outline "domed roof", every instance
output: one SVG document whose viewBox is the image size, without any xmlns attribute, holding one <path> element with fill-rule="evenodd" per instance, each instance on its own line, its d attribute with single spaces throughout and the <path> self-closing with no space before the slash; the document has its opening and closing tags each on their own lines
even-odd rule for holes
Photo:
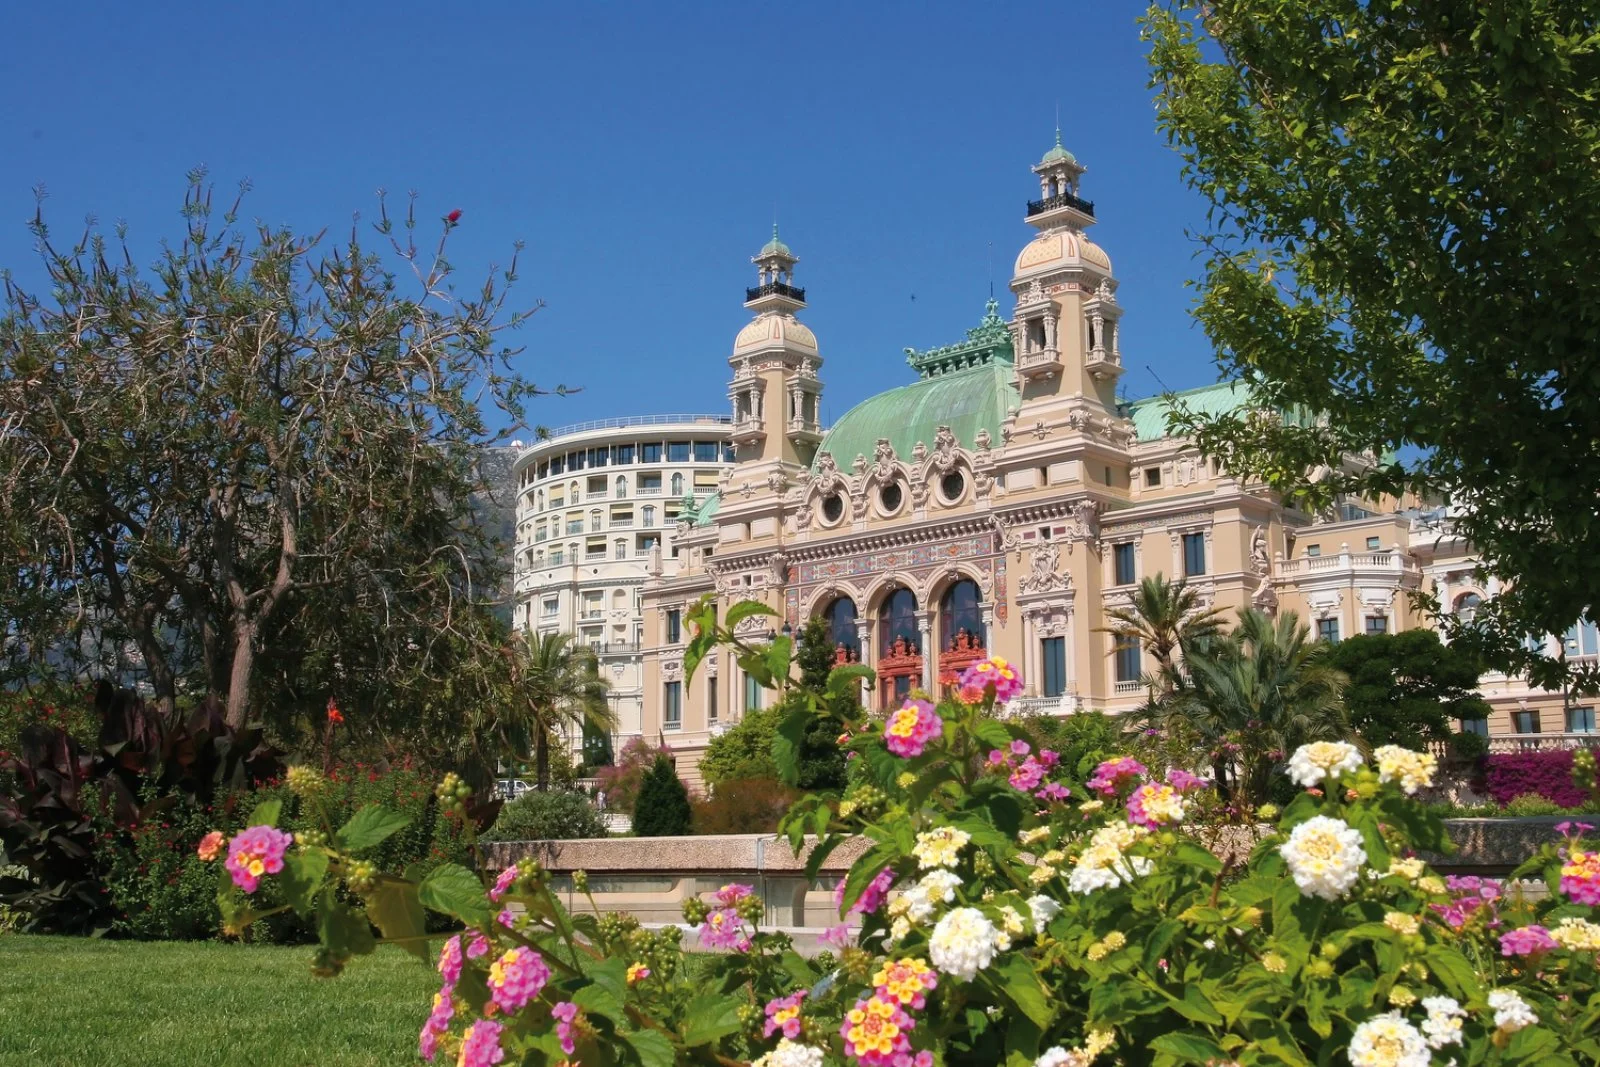
<svg viewBox="0 0 1600 1067">
<path fill-rule="evenodd" d="M 791 316 L 779 313 L 762 314 L 745 326 L 736 337 L 734 347 L 736 352 L 743 349 L 778 346 L 786 343 L 816 351 L 818 346 L 815 336 L 809 328 Z"/>
<path fill-rule="evenodd" d="M 1044 164 L 1059 162 L 1076 163 L 1075 156 L 1062 145 L 1060 128 L 1056 128 L 1056 138 L 1054 146 L 1043 156 L 1040 162 Z"/>
<path fill-rule="evenodd" d="M 1109 275 L 1113 269 L 1109 257 L 1102 248 L 1080 233 L 1072 230 L 1058 230 L 1041 234 L 1023 248 L 1015 261 L 1015 274 L 1036 273 L 1087 264 Z"/>
<path fill-rule="evenodd" d="M 776 221 L 773 226 L 772 238 L 761 248 L 758 254 L 758 258 L 776 254 L 794 259 L 791 249 L 779 239 Z"/>
<path fill-rule="evenodd" d="M 992 441 L 998 441 L 1000 426 L 1010 408 L 1019 404 L 1013 365 L 1007 360 L 996 361 L 919 381 L 869 397 L 849 410 L 833 424 L 822 441 L 817 454 L 830 453 L 838 467 L 848 470 L 858 454 L 872 459 L 878 438 L 887 438 L 901 460 L 909 463 L 914 447 L 919 441 L 932 450 L 938 427 L 949 426 L 960 447 L 972 448 L 979 429 L 987 430 Z"/>
</svg>

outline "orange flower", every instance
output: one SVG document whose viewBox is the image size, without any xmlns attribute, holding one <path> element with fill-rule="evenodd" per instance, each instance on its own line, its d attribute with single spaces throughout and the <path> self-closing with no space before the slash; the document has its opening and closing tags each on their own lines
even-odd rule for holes
<svg viewBox="0 0 1600 1067">
<path fill-rule="evenodd" d="M 222 832 L 213 830 L 205 835 L 201 840 L 197 848 L 197 855 L 202 861 L 209 862 L 213 861 L 220 855 L 226 839 Z"/>
<path fill-rule="evenodd" d="M 335 725 L 344 723 L 344 717 L 338 707 L 334 698 L 330 697 L 327 707 L 327 718 L 328 722 Z"/>
</svg>

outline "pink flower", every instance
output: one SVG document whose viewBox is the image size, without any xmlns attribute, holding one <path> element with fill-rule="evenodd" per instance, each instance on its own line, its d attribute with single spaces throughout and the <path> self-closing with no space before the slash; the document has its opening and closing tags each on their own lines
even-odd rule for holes
<svg viewBox="0 0 1600 1067">
<path fill-rule="evenodd" d="M 885 742 L 890 752 L 903 758 L 914 758 L 922 754 L 928 742 L 942 735 L 943 723 L 933 705 L 923 700 L 907 699 L 901 708 L 890 716 L 884 728 Z"/>
<path fill-rule="evenodd" d="M 1166 778 L 1167 783 L 1180 792 L 1185 792 L 1208 789 L 1211 784 L 1209 780 L 1178 768 L 1170 768 L 1167 773 Z"/>
<path fill-rule="evenodd" d="M 1046 749 L 1041 749 L 1039 753 L 1039 761 L 1047 768 L 1052 769 L 1058 765 L 1060 759 L 1059 754 L 1054 751 Z"/>
<path fill-rule="evenodd" d="M 247 829 L 235 836 L 229 847 L 229 853 L 225 865 L 235 885 L 247 893 L 255 893 L 262 875 L 279 873 L 283 868 L 285 852 L 292 841 L 291 836 L 271 826 L 259 825 Z"/>
<path fill-rule="evenodd" d="M 1011 773 L 1008 780 L 1010 785 L 1014 788 L 1024 792 L 1031 792 L 1038 787 L 1043 777 L 1044 769 L 1042 765 L 1030 757 L 1026 760 Z"/>
<path fill-rule="evenodd" d="M 1009 761 L 1006 753 L 998 749 L 994 749 L 989 752 L 987 759 L 988 764 L 992 768 L 997 768 L 1004 765 Z"/>
<path fill-rule="evenodd" d="M 869 997 L 858 1000 L 855 1006 L 845 1014 L 840 1030 L 846 1054 L 866 1067 L 901 1067 L 910 1062 L 910 1032 L 915 1026 L 915 1021 L 897 1002 L 875 993 Z"/>
<path fill-rule="evenodd" d="M 221 853 L 227 837 L 221 832 L 215 830 L 206 834 L 200 841 L 196 851 L 198 856 L 202 861 L 209 862 L 214 861 Z"/>
<path fill-rule="evenodd" d="M 722 886 L 714 895 L 714 899 L 720 904 L 726 907 L 733 907 L 741 900 L 753 893 L 753 887 L 748 885 L 733 883 Z"/>
<path fill-rule="evenodd" d="M 463 965 L 463 959 L 460 935 L 449 937 L 442 946 L 436 968 L 444 980 L 446 990 L 452 989 L 459 980 Z"/>
<path fill-rule="evenodd" d="M 487 954 L 490 948 L 490 943 L 481 933 L 475 930 L 468 930 L 471 937 L 466 950 L 466 956 L 470 959 L 478 959 Z"/>
<path fill-rule="evenodd" d="M 1160 826 L 1181 822 L 1185 814 L 1185 804 L 1178 790 L 1167 784 L 1147 782 L 1134 790 L 1127 800 L 1128 819 L 1131 823 L 1153 829 Z"/>
<path fill-rule="evenodd" d="M 1054 782 L 1044 784 L 1036 793 L 1037 798 L 1056 801 L 1063 801 L 1071 797 L 1070 789 Z"/>
<path fill-rule="evenodd" d="M 818 941 L 823 944 L 838 948 L 846 947 L 850 942 L 855 932 L 853 928 L 847 924 L 840 924 L 835 926 L 827 927 L 818 937 Z"/>
<path fill-rule="evenodd" d="M 1013 756 L 1022 757 L 1027 756 L 1031 751 L 1031 747 L 1026 741 L 1019 739 L 1015 739 L 1009 744 L 1010 751 Z"/>
<path fill-rule="evenodd" d="M 552 1017 L 557 1020 L 556 1032 L 563 1052 L 569 1056 L 574 1055 L 576 1044 L 575 1037 L 579 1012 L 577 1005 L 570 1001 L 563 1001 L 556 1004 L 551 1010 Z"/>
<path fill-rule="evenodd" d="M 1023 687 L 1022 679 L 1006 660 L 997 656 L 992 656 L 965 669 L 959 677 L 959 685 L 964 690 L 972 689 L 984 694 L 993 686 L 995 702 L 1002 703 L 1008 701 L 1021 694 Z"/>
<path fill-rule="evenodd" d="M 707 914 L 698 931 L 701 944 L 710 948 L 739 951 L 746 951 L 749 943 L 744 933 L 742 920 L 733 907 L 719 907 L 713 909 Z"/>
<path fill-rule="evenodd" d="M 435 995 L 431 1013 L 424 1025 L 419 1036 L 418 1050 L 421 1057 L 431 1063 L 436 1057 L 438 1038 L 447 1032 L 454 1013 L 454 1006 L 451 987 L 447 986 Z"/>
<path fill-rule="evenodd" d="M 780 1031 L 787 1039 L 794 1040 L 800 1036 L 802 1025 L 800 1007 L 809 990 L 801 989 L 787 996 L 769 1001 L 764 1009 L 767 1017 L 764 1028 L 764 1037 L 771 1037 Z"/>
<path fill-rule="evenodd" d="M 1569 849 L 1565 862 L 1561 868 L 1560 890 L 1575 902 L 1593 907 L 1600 907 L 1600 852 L 1587 852 L 1576 847 Z"/>
<path fill-rule="evenodd" d="M 1116 757 L 1100 764 L 1085 785 L 1089 788 L 1107 797 L 1115 797 L 1125 785 L 1147 774 L 1147 768 L 1140 762 L 1130 757 Z"/>
<path fill-rule="evenodd" d="M 488 894 L 490 901 L 498 902 L 504 897 L 518 877 L 520 872 L 514 864 L 502 870 Z"/>
<path fill-rule="evenodd" d="M 509 906 L 501 910 L 497 915 L 496 920 L 499 924 L 508 929 L 514 929 L 515 917 Z"/>
<path fill-rule="evenodd" d="M 457 1067 L 491 1067 L 505 1059 L 499 1040 L 503 1025 L 495 1021 L 481 1020 L 469 1026 L 464 1033 Z"/>
<path fill-rule="evenodd" d="M 1531 956 L 1557 949 L 1560 945 L 1553 938 L 1545 927 L 1535 924 L 1529 925 L 1506 932 L 1499 937 L 1502 955 L 1506 957 Z"/>
<path fill-rule="evenodd" d="M 550 971 L 540 955 L 532 948 L 520 946 L 506 952 L 490 966 L 487 981 L 493 1002 L 503 1011 L 509 1014 L 517 1012 L 540 993 L 550 977 Z"/>
<path fill-rule="evenodd" d="M 445 217 L 447 222 L 453 225 L 459 222 L 463 213 L 460 208 L 450 210 Z"/>
<path fill-rule="evenodd" d="M 892 870 L 885 868 L 865 888 L 845 916 L 859 914 L 865 915 L 874 913 L 881 907 L 895 881 L 895 876 Z M 834 892 L 835 906 L 842 909 L 846 879 L 839 879 Z"/>
</svg>

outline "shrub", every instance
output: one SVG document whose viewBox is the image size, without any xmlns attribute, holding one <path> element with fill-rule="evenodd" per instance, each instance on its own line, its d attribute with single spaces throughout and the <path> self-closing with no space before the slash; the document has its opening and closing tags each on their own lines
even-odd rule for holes
<svg viewBox="0 0 1600 1067">
<path fill-rule="evenodd" d="M 1524 794 L 1537 794 L 1563 808 L 1576 808 L 1588 800 L 1589 794 L 1572 780 L 1573 753 L 1570 749 L 1508 754 L 1490 754 L 1484 760 L 1486 787 L 1491 796 L 1503 805 Z"/>
<path fill-rule="evenodd" d="M 782 817 L 799 793 L 773 778 L 724 781 L 716 785 L 711 795 L 692 804 L 693 831 L 697 834 L 771 833 L 776 829 Z"/>
<path fill-rule="evenodd" d="M 1451 755 L 1460 762 L 1475 764 L 1488 753 L 1489 745 L 1487 738 L 1477 733 L 1465 732 L 1457 732 L 1451 736 L 1449 743 Z"/>
<path fill-rule="evenodd" d="M 614 765 L 601 768 L 596 775 L 599 781 L 598 790 L 604 797 L 604 809 L 612 811 L 632 814 L 642 784 L 659 756 L 672 757 L 671 747 L 665 745 L 653 746 L 640 737 L 633 737 L 625 744 Z"/>
<path fill-rule="evenodd" d="M 580 793 L 557 791 L 541 793 L 536 791 L 528 793 L 503 807 L 495 823 L 484 835 L 485 839 L 502 841 L 539 840 L 563 840 L 604 837 L 608 835 L 604 819 L 589 800 Z"/>
<path fill-rule="evenodd" d="M 667 757 L 658 755 L 640 789 L 633 817 L 633 831 L 638 837 L 686 836 L 692 833 L 692 815 L 688 792 Z"/>
<path fill-rule="evenodd" d="M 1506 815 L 1521 817 L 1547 816 L 1559 814 L 1566 809 L 1538 794 L 1524 794 L 1515 797 L 1506 804 L 1503 810 Z"/>
</svg>

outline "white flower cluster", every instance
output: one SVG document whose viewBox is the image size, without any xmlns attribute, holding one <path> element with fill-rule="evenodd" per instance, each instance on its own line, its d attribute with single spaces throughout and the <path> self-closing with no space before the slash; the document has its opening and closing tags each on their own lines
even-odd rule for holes
<svg viewBox="0 0 1600 1067">
<path fill-rule="evenodd" d="M 929 939 L 929 958 L 933 966 L 942 973 L 967 981 L 971 980 L 992 962 L 997 946 L 999 932 L 986 916 L 976 908 L 963 907 L 950 910 L 936 925 Z"/>
<path fill-rule="evenodd" d="M 1397 1012 L 1390 1012 L 1362 1022 L 1355 1030 L 1348 1049 L 1348 1056 L 1352 1067 L 1430 1067 L 1431 1053 L 1423 1035 Z"/>
<path fill-rule="evenodd" d="M 1093 1030 L 1089 1034 L 1083 1047 L 1071 1049 L 1055 1046 L 1042 1053 L 1035 1062 L 1034 1067 L 1088 1067 L 1107 1048 L 1114 1042 L 1112 1032 L 1108 1030 Z"/>
<path fill-rule="evenodd" d="M 1279 850 L 1302 894 L 1331 900 L 1340 898 L 1355 884 L 1367 859 L 1360 833 L 1341 820 L 1325 816 L 1316 816 L 1296 826 Z"/>
<path fill-rule="evenodd" d="M 1515 1032 L 1538 1022 L 1538 1017 L 1531 1008 L 1514 990 L 1496 990 L 1489 993 L 1488 998 L 1489 1007 L 1494 1010 L 1494 1021 L 1497 1028 L 1506 1033 Z"/>
<path fill-rule="evenodd" d="M 953 902 L 956 889 L 963 884 L 961 878 L 953 872 L 945 869 L 930 870 L 919 881 L 889 902 L 887 914 L 891 921 L 890 939 L 893 943 L 902 940 L 913 927 L 925 925 L 935 916 L 939 904 Z"/>
<path fill-rule="evenodd" d="M 1600 925 L 1581 918 L 1573 917 L 1565 917 L 1560 920 L 1559 925 L 1550 931 L 1550 936 L 1560 945 L 1569 951 L 1579 951 L 1600 952 Z"/>
<path fill-rule="evenodd" d="M 1068 879 L 1068 889 L 1075 894 L 1087 894 L 1098 889 L 1113 888 L 1148 874 L 1154 868 L 1150 858 L 1126 855 L 1126 850 L 1150 832 L 1146 828 L 1124 823 L 1111 823 L 1095 831 L 1083 853 L 1079 857 Z"/>
<path fill-rule="evenodd" d="M 1430 1048 L 1438 1050 L 1450 1044 L 1458 1045 L 1462 1044 L 1462 1021 L 1465 1017 L 1465 1013 L 1458 1002 L 1451 997 L 1437 996 L 1422 999 L 1421 1006 L 1429 1014 L 1421 1027 Z"/>
<path fill-rule="evenodd" d="M 1288 774 L 1296 784 L 1308 788 L 1317 785 L 1325 780 L 1332 780 L 1344 774 L 1352 774 L 1363 766 L 1359 750 L 1354 745 L 1343 742 L 1314 742 L 1298 747 L 1291 757 L 1288 766 Z"/>
<path fill-rule="evenodd" d="M 1408 795 L 1413 795 L 1420 789 L 1431 787 L 1437 767 L 1437 761 L 1434 755 L 1412 751 L 1396 745 L 1386 745 L 1375 749 L 1374 756 L 1381 782 L 1399 781 L 1404 792 Z"/>
<path fill-rule="evenodd" d="M 1061 906 L 1058 902 L 1047 896 L 1040 894 L 1029 898 L 1026 902 L 1032 915 L 1035 936 L 1042 935 L 1049 922 L 1060 912 Z"/>
<path fill-rule="evenodd" d="M 783 1038 L 779 1042 L 776 1048 L 754 1061 L 751 1067 L 822 1067 L 824 1056 L 823 1050 L 817 1047 L 805 1045 Z"/>
<path fill-rule="evenodd" d="M 913 851 L 922 869 L 945 867 L 954 867 L 958 861 L 960 852 L 970 841 L 970 834 L 954 827 L 938 827 L 931 830 L 919 833 Z"/>
</svg>

